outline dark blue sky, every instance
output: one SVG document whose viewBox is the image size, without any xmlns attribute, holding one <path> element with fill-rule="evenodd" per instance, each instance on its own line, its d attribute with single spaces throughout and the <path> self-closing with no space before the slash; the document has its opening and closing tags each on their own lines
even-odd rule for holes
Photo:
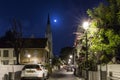
<svg viewBox="0 0 120 80">
<path fill-rule="evenodd" d="M 76 31 L 79 21 L 80 20 L 86 17 L 86 11 L 87 9 L 91 9 L 94 7 L 98 6 L 99 3 L 104 1 L 106 0 L 0 0 L 0 36 L 4 35 L 5 31 L 11 28 L 11 21 L 14 17 L 15 18 L 21 21 L 23 29 L 23 35 L 29 37 L 32 35 L 33 35 L 36 37 L 44 37 L 47 21 L 48 12 L 50 15 L 52 32 L 53 34 L 53 46 L 54 54 L 59 54 L 61 48 L 68 46 L 73 46 L 74 40 L 74 36 L 76 36 L 72 33 Z M 57 22 L 55 23 L 52 21 L 55 19 L 57 19 Z"/>
</svg>

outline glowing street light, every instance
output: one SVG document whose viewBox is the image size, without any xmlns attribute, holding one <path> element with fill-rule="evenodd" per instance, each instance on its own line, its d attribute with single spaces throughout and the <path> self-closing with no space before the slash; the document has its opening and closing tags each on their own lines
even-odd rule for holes
<svg viewBox="0 0 120 80">
<path fill-rule="evenodd" d="M 74 56 L 70 55 L 70 59 L 74 58 L 72 57 Z"/>
<path fill-rule="evenodd" d="M 29 60 L 30 63 L 30 61 L 31 55 L 29 53 L 27 56 Z"/>
<path fill-rule="evenodd" d="M 67 60 L 70 62 L 71 62 L 71 59 Z"/>
<path fill-rule="evenodd" d="M 88 73 L 88 43 L 87 34 L 87 30 L 89 27 L 89 22 L 83 22 L 83 25 L 82 25 L 85 30 L 86 43 L 86 56 L 85 54 L 86 62 L 86 66 L 85 64 L 86 70 L 86 80 L 88 80 L 88 76 L 89 78 Z"/>
<path fill-rule="evenodd" d="M 82 25 L 85 30 L 87 30 L 89 27 L 89 22 L 86 21 L 82 23 L 84 24 Z"/>
<path fill-rule="evenodd" d="M 72 63 L 71 62 L 71 59 L 68 59 L 68 64 Z"/>
<path fill-rule="evenodd" d="M 32 57 L 30 56 L 32 55 L 28 54 L 28 58 Z"/>
</svg>

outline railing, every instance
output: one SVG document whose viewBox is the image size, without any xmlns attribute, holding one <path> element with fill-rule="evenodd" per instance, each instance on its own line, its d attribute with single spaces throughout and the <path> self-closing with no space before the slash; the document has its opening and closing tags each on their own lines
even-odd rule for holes
<svg viewBox="0 0 120 80">
<path fill-rule="evenodd" d="M 107 80 L 107 72 L 105 71 L 100 71 L 102 72 L 98 71 L 89 71 L 89 80 Z M 82 77 L 84 77 L 85 79 L 86 75 L 84 69 L 82 72 Z M 100 77 L 100 75 L 101 75 L 101 76 Z"/>
</svg>

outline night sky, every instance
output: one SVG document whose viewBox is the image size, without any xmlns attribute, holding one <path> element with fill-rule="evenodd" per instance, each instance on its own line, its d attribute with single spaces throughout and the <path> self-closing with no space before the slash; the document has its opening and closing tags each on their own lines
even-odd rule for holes
<svg viewBox="0 0 120 80">
<path fill-rule="evenodd" d="M 76 36 L 72 33 L 75 32 L 77 28 L 79 23 L 81 23 L 82 19 L 87 18 L 86 10 L 89 9 L 91 9 L 98 6 L 99 3 L 104 1 L 106 0 L 0 0 L 0 36 L 4 35 L 5 31 L 11 28 L 12 20 L 14 18 L 21 21 L 23 34 L 24 37 L 31 37 L 31 35 L 34 35 L 34 37 L 38 37 L 40 38 L 45 36 L 45 29 L 46 29 L 48 13 L 49 13 L 51 22 L 51 25 L 53 37 L 53 50 L 55 55 L 57 55 L 60 53 L 60 49 L 67 46 L 71 46 L 72 48 L 74 41 L 75 37 Z M 53 21 L 56 20 L 55 22 Z"/>
</svg>

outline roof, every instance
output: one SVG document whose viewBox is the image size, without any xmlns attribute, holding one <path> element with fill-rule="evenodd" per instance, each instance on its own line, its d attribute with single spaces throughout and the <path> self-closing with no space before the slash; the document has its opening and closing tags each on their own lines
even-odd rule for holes
<svg viewBox="0 0 120 80">
<path fill-rule="evenodd" d="M 26 48 L 45 48 L 47 45 L 47 38 L 22 38 L 23 44 L 23 46 L 21 47 Z M 14 45 L 9 42 L 11 41 L 6 41 L 0 40 L 0 48 L 13 48 Z"/>
<path fill-rule="evenodd" d="M 23 38 L 23 48 L 45 48 L 47 45 L 47 38 Z"/>
<path fill-rule="evenodd" d="M 13 46 L 7 41 L 0 41 L 0 48 L 13 48 Z"/>
</svg>

